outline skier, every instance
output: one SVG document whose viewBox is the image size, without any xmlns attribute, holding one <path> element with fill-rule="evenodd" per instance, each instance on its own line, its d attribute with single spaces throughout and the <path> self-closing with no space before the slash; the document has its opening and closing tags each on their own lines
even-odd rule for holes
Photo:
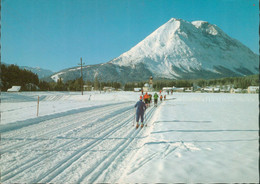
<svg viewBox="0 0 260 184">
<path fill-rule="evenodd" d="M 166 95 L 164 95 L 164 100 L 166 100 Z"/>
<path fill-rule="evenodd" d="M 146 94 L 144 96 L 144 101 L 147 108 L 148 106 L 148 99 L 149 97 L 146 91 Z"/>
<path fill-rule="evenodd" d="M 160 101 L 162 102 L 163 97 L 164 96 L 160 95 Z"/>
<path fill-rule="evenodd" d="M 149 94 L 150 99 L 149 106 L 153 101 L 153 95 L 151 94 Z"/>
<path fill-rule="evenodd" d="M 156 92 L 154 95 L 154 104 L 157 108 L 158 95 Z"/>
<path fill-rule="evenodd" d="M 148 105 L 150 108 L 151 99 L 151 95 L 149 93 L 148 95 Z"/>
<path fill-rule="evenodd" d="M 144 102 L 142 100 L 142 96 L 140 96 L 140 100 L 136 103 L 134 107 L 138 107 L 136 109 L 136 124 L 137 122 L 136 126 L 136 130 L 139 126 L 139 118 L 141 118 L 141 128 L 143 127 L 144 115 L 145 109 L 146 111 L 146 106 Z"/>
</svg>

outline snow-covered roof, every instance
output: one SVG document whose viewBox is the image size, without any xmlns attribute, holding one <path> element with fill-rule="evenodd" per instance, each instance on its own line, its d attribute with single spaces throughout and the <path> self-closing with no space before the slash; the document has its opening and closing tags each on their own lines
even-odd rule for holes
<svg viewBox="0 0 260 184">
<path fill-rule="evenodd" d="M 21 86 L 12 86 L 12 88 L 10 88 L 6 91 L 11 92 L 19 92 L 21 88 Z"/>
</svg>

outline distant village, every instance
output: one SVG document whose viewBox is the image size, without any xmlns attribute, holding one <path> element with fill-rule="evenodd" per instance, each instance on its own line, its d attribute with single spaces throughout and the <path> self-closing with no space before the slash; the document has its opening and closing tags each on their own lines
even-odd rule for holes
<svg viewBox="0 0 260 184">
<path fill-rule="evenodd" d="M 219 86 L 221 85 L 212 86 L 208 86 L 203 88 L 199 86 L 195 85 L 192 86 L 194 87 L 174 87 L 176 86 L 170 87 L 164 87 L 163 86 L 162 91 L 167 93 L 168 94 L 175 92 L 185 92 L 189 93 L 193 92 L 198 93 L 259 93 L 259 86 L 250 86 L 246 89 L 236 88 L 234 88 L 234 85 L 225 85 Z M 145 85 L 141 88 L 134 88 L 134 91 L 137 92 L 141 91 L 146 92 L 150 92 L 154 91 L 153 86 L 153 79 L 154 78 L 150 77 L 149 83 L 145 83 Z"/>
<path fill-rule="evenodd" d="M 176 92 L 195 93 L 253 93 L 259 93 L 259 86 L 247 86 L 249 87 L 245 89 L 239 88 L 235 88 L 234 85 L 218 85 L 202 87 L 199 86 L 194 83 L 192 87 L 174 87 L 176 86 L 168 87 L 166 86 L 159 90 L 157 88 L 157 91 L 161 91 L 166 93 L 168 94 Z M 109 86 L 103 86 L 101 89 L 101 85 L 98 89 L 90 85 L 83 85 L 83 91 L 100 91 L 107 92 L 117 91 L 121 91 L 125 90 L 121 88 L 116 88 Z M 152 75 L 149 79 L 149 82 L 144 83 L 144 87 L 137 87 L 132 90 L 135 92 L 151 92 L 156 91 L 153 87 L 153 79 Z M 8 92 L 17 92 L 21 91 L 21 86 L 13 86 L 6 91 Z M 29 91 L 31 91 L 31 89 L 35 86 L 32 84 L 27 84 L 26 86 Z"/>
</svg>

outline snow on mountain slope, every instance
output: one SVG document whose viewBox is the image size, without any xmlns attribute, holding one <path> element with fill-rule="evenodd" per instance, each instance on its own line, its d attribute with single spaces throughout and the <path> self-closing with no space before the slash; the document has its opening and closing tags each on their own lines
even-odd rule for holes
<svg viewBox="0 0 260 184">
<path fill-rule="evenodd" d="M 258 72 L 258 56 L 237 40 L 231 38 L 215 25 L 210 24 L 204 21 L 195 21 L 191 23 L 184 20 L 172 18 L 166 23 L 160 27 L 133 48 L 111 61 L 111 63 L 123 66 L 133 66 L 139 63 L 143 63 L 147 65 L 149 70 L 150 70 L 158 76 L 163 77 L 181 77 L 174 68 L 180 69 L 184 73 L 204 70 L 217 73 L 222 72 L 215 69 L 221 66 L 235 73 L 242 75 L 247 74 L 240 70 L 245 68 L 247 73 L 253 74 Z"/>
<path fill-rule="evenodd" d="M 25 69 L 30 71 L 36 74 L 37 74 L 40 79 L 43 78 L 47 77 L 53 74 L 54 72 L 50 70 L 39 68 L 41 67 L 32 67 L 24 66 L 20 66 L 21 69 Z"/>
<path fill-rule="evenodd" d="M 188 22 L 184 20 L 172 18 L 166 23 L 160 27 L 128 51 L 109 62 L 97 65 L 86 66 L 83 69 L 83 76 L 84 80 L 94 80 L 94 75 L 104 81 L 117 81 L 122 83 L 136 81 L 143 81 L 148 79 L 151 75 L 156 79 L 164 78 L 175 79 L 199 79 L 197 78 L 207 79 L 250 75 L 259 73 L 259 57 L 243 44 L 236 40 L 230 37 L 219 28 L 205 21 L 198 21 Z M 72 80 L 80 77 L 80 68 L 74 68 L 61 71 L 53 75 L 51 79 L 56 80 L 60 77 L 64 80 Z"/>
<path fill-rule="evenodd" d="M 55 73 L 56 72 L 50 71 L 52 70 L 45 69 L 38 67 L 21 66 L 20 66 L 17 66 L 21 69 L 25 69 L 34 73 L 37 74 L 40 79 L 51 76 L 51 75 Z M 4 63 L 6 62 L 1 62 L 1 64 L 3 64 L 7 66 L 11 65 L 13 64 Z"/>
</svg>

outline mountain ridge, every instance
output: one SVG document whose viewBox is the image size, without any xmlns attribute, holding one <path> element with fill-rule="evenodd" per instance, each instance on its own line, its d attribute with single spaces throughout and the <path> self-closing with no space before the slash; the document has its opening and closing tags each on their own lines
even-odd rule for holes
<svg viewBox="0 0 260 184">
<path fill-rule="evenodd" d="M 228 36 L 225 32 L 215 25 L 205 21 L 196 21 L 190 22 L 180 19 L 172 18 L 161 26 L 132 48 L 112 60 L 102 64 L 86 66 L 83 72 L 84 80 L 94 80 L 95 77 L 98 77 L 105 81 L 112 81 L 125 82 L 147 80 L 147 76 L 151 75 L 155 78 L 184 79 L 204 78 L 205 79 L 249 75 L 258 73 L 259 69 L 259 57 L 239 41 Z M 80 77 L 80 72 L 78 66 L 53 75 L 51 79 L 56 80 L 60 77 L 64 80 L 74 79 Z"/>
<path fill-rule="evenodd" d="M 55 73 L 56 72 L 51 71 L 51 70 L 38 67 L 23 66 L 19 66 L 17 65 L 20 69 L 25 69 L 32 72 L 33 73 L 38 75 L 39 79 L 47 78 L 48 77 Z M 0 63 L 7 66 L 12 65 L 12 64 L 8 64 L 3 62 Z M 14 65 L 15 65 L 17 64 L 13 64 Z"/>
</svg>

